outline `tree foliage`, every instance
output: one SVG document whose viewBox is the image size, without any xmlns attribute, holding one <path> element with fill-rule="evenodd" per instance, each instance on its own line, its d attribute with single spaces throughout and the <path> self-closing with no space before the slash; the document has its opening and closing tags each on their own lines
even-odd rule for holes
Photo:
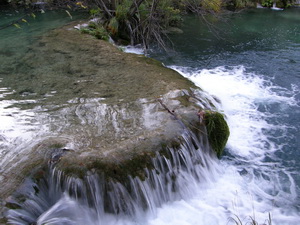
<svg viewBox="0 0 300 225">
<path fill-rule="evenodd" d="M 142 43 L 145 48 L 149 47 L 150 42 L 154 41 L 164 48 L 166 48 L 164 38 L 166 37 L 165 32 L 170 26 L 178 26 L 181 20 L 181 10 L 175 6 L 175 2 L 172 0 L 117 0 L 113 2 L 106 0 L 93 0 L 94 6 L 98 8 L 101 13 L 101 21 L 110 33 L 113 39 L 126 40 L 132 45 Z"/>
<path fill-rule="evenodd" d="M 224 8 L 232 10 L 256 5 L 257 1 L 263 5 L 270 6 L 276 1 L 279 7 L 286 7 L 296 0 L 82 0 L 44 0 L 44 3 L 61 8 L 65 7 L 73 10 L 77 8 L 90 10 L 90 16 L 99 18 L 101 25 L 97 32 L 93 29 L 92 33 L 102 34 L 97 36 L 108 37 L 102 29 L 104 28 L 112 38 L 116 41 L 133 45 L 142 44 L 146 50 L 149 47 L 150 43 L 154 42 L 166 50 L 166 40 L 168 40 L 167 34 L 170 27 L 179 27 L 182 20 L 182 15 L 186 13 L 191 13 L 198 14 L 213 32 L 216 33 L 213 23 L 207 19 L 207 15 L 211 15 L 215 18 L 219 18 Z M 36 0 L 1 0 L 9 2 L 14 5 L 22 4 L 31 7 L 36 7 Z"/>
</svg>

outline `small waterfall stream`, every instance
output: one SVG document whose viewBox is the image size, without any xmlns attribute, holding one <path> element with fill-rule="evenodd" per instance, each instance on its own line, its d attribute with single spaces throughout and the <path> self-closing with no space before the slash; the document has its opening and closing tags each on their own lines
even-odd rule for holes
<svg viewBox="0 0 300 225">
<path fill-rule="evenodd" d="M 217 160 L 215 156 L 212 152 L 205 135 L 197 135 L 186 129 L 182 135 L 182 142 L 178 149 L 174 148 L 167 148 L 166 154 L 158 154 L 152 160 L 153 168 L 144 168 L 145 175 L 144 179 L 130 176 L 122 183 L 106 178 L 104 174 L 100 175 L 91 171 L 82 179 L 66 176 L 60 171 L 56 169 L 54 165 L 50 165 L 47 172 L 41 180 L 37 183 L 29 182 L 22 194 L 23 201 L 15 202 L 18 209 L 12 209 L 8 211 L 8 216 L 10 224 L 113 224 L 114 221 L 122 218 L 122 225 L 128 219 L 134 223 L 141 224 L 146 215 L 155 215 L 156 209 L 165 203 L 189 197 L 192 194 L 199 182 L 206 182 L 213 179 L 218 172 Z"/>
</svg>

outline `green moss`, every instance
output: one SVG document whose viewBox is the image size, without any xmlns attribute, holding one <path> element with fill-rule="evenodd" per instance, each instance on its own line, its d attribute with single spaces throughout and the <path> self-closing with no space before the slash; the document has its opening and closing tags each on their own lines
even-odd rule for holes
<svg viewBox="0 0 300 225">
<path fill-rule="evenodd" d="M 68 166 L 68 167 L 63 169 L 65 175 L 79 178 L 83 179 L 87 172 L 87 169 L 85 167 L 73 166 Z"/>
<path fill-rule="evenodd" d="M 144 180 L 145 176 L 144 171 L 145 168 L 149 168 L 149 169 L 153 168 L 152 161 L 153 156 L 154 158 L 154 154 L 148 152 L 144 152 L 134 156 L 130 159 L 120 163 L 115 163 L 107 162 L 100 160 L 94 160 L 88 167 L 89 170 L 96 170 L 99 174 L 99 172 L 104 174 L 106 179 L 113 179 L 123 183 L 127 180 L 127 179 L 130 174 L 133 178 L 137 176 Z"/>
<path fill-rule="evenodd" d="M 175 149 L 178 149 L 179 148 L 181 144 L 181 140 L 179 139 L 175 139 L 177 140 L 172 140 L 169 145 L 170 146 Z"/>
<path fill-rule="evenodd" d="M 99 27 L 93 31 L 92 34 L 94 36 L 98 39 L 104 40 L 107 41 L 109 40 L 109 36 L 106 30 L 102 27 Z"/>
<path fill-rule="evenodd" d="M 5 218 L 0 218 L 0 224 L 8 224 L 8 220 Z"/>
<path fill-rule="evenodd" d="M 101 17 L 102 13 L 100 8 L 94 8 L 90 9 L 89 13 L 93 18 L 97 17 Z"/>
<path fill-rule="evenodd" d="M 229 128 L 226 121 L 225 121 L 224 117 L 221 113 L 217 112 L 208 112 L 210 113 L 206 113 L 204 118 L 207 131 L 208 139 L 211 146 L 216 153 L 219 158 L 222 154 L 228 139 L 230 133 Z"/>
<path fill-rule="evenodd" d="M 77 177 L 83 179 L 87 171 L 93 171 L 99 174 L 103 174 L 106 180 L 113 180 L 117 181 L 121 183 L 126 183 L 128 180 L 128 176 L 138 177 L 142 180 L 146 179 L 145 168 L 154 169 L 152 162 L 152 160 L 157 154 L 153 151 L 143 151 L 138 153 L 135 151 L 128 159 L 117 162 L 106 161 L 102 159 L 89 158 L 85 160 L 85 165 L 68 165 L 64 164 L 59 166 L 59 170 L 61 168 L 65 175 L 70 176 Z M 164 156 L 168 158 L 170 157 L 168 149 L 170 147 L 178 149 L 180 145 L 180 140 L 178 139 L 172 141 L 168 144 L 164 142 L 159 146 L 157 146 L 157 150 L 159 154 Z"/>
<path fill-rule="evenodd" d="M 81 28 L 80 31 L 81 33 L 86 34 L 90 34 L 91 30 L 87 28 Z"/>
<path fill-rule="evenodd" d="M 17 203 L 11 202 L 7 202 L 5 205 L 6 208 L 11 209 L 21 209 L 21 206 Z"/>
<path fill-rule="evenodd" d="M 55 143 L 49 146 L 49 149 L 59 149 L 64 147 L 65 145 L 61 143 L 57 143 L 59 142 Z"/>
<path fill-rule="evenodd" d="M 97 38 L 97 39 L 101 39 L 107 41 L 109 40 L 109 36 L 107 31 L 106 30 L 101 24 L 93 23 L 89 23 L 89 26 L 86 28 L 84 28 L 80 29 L 81 33 L 88 34 L 93 36 Z"/>
<path fill-rule="evenodd" d="M 168 144 L 164 143 L 162 143 L 161 146 L 161 150 L 159 152 L 160 155 L 163 156 L 165 156 L 168 160 L 170 157 L 168 149 Z"/>
<path fill-rule="evenodd" d="M 97 29 L 98 25 L 96 23 L 92 22 L 91 21 L 88 25 L 89 28 L 93 29 Z"/>
</svg>

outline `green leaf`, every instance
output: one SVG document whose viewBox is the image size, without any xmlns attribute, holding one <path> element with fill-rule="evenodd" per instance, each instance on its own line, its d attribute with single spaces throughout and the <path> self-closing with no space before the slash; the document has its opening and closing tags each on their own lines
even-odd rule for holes
<svg viewBox="0 0 300 225">
<path fill-rule="evenodd" d="M 69 17 L 72 19 L 72 16 L 68 10 L 65 10 Z"/>
<path fill-rule="evenodd" d="M 21 29 L 21 26 L 20 25 L 15 23 L 16 24 L 13 24 L 16 28 Z"/>
</svg>

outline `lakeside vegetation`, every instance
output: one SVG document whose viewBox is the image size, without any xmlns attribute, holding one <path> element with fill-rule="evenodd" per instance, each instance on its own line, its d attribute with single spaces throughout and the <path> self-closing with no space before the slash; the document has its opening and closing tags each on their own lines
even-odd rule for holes
<svg viewBox="0 0 300 225">
<path fill-rule="evenodd" d="M 193 13 L 197 15 L 209 26 L 213 29 L 213 22 L 217 19 L 225 20 L 224 14 L 232 12 L 236 12 L 244 8 L 255 7 L 259 4 L 264 7 L 272 7 L 275 2 L 277 7 L 286 8 L 292 6 L 297 0 L 117 0 L 113 1 L 105 0 L 86 0 L 82 1 L 66 0 L 45 0 L 41 1 L 33 0 L 0 0 L 0 5 L 9 5 L 9 6 L 26 8 L 30 16 L 35 11 L 50 9 L 64 9 L 71 18 L 72 11 L 79 10 L 84 10 L 89 12 L 91 18 L 97 19 L 90 23 L 88 28 L 82 29 L 82 33 L 88 33 L 100 39 L 106 40 L 110 37 L 119 44 L 128 45 L 132 45 L 141 44 L 146 50 L 153 43 L 159 45 L 162 49 L 167 49 L 169 42 L 168 33 L 180 32 L 180 26 L 184 15 Z M 18 22 L 10 24 L 18 27 Z"/>
</svg>

